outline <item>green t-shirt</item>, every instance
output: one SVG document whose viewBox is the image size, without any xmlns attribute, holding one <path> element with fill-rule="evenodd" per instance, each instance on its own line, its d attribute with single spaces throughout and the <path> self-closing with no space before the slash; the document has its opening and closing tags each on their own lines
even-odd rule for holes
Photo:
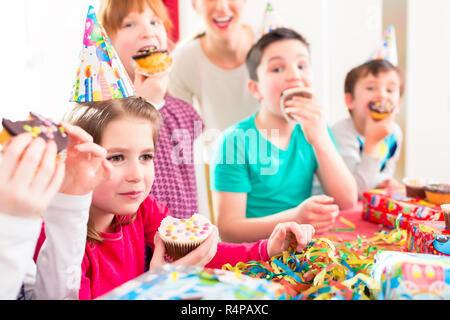
<svg viewBox="0 0 450 320">
<path fill-rule="evenodd" d="M 262 217 L 277 213 L 297 206 L 311 195 L 313 177 L 318 167 L 314 150 L 305 137 L 300 125 L 296 125 L 292 133 L 288 148 L 284 150 L 275 146 L 264 137 L 255 126 L 255 114 L 248 118 L 226 129 L 215 145 L 210 166 L 210 179 L 211 189 L 217 191 L 240 193 L 247 193 L 246 218 Z M 277 131 L 272 131 L 268 135 L 272 140 L 276 137 Z M 327 129 L 332 136 L 331 130 Z"/>
</svg>

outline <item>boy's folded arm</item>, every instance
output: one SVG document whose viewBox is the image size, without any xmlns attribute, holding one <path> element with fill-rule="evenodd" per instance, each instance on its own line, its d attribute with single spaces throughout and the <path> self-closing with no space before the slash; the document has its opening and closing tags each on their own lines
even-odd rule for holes
<svg viewBox="0 0 450 320">
<path fill-rule="evenodd" d="M 332 138 L 328 139 L 328 143 L 314 148 L 318 164 L 317 175 L 323 187 L 328 195 L 334 198 L 340 209 L 350 209 L 356 204 L 357 198 L 357 185 L 353 176 L 347 165 L 339 153 L 337 146 L 333 145 Z"/>
<path fill-rule="evenodd" d="M 45 226 L 45 232 L 46 238 L 44 243 L 41 248 L 37 261 L 37 269 L 36 282 L 33 291 L 33 298 L 38 299 L 78 299 L 78 295 L 80 287 L 81 267 L 85 251 L 85 247 L 87 231 L 87 224 L 89 217 L 89 212 L 92 196 L 92 192 L 86 195 L 78 196 L 61 194 L 57 194 L 43 215 Z"/>
<path fill-rule="evenodd" d="M 373 189 L 376 185 L 382 160 L 378 157 L 370 155 L 360 151 L 360 146 L 355 136 L 353 136 L 350 130 L 335 130 L 333 132 L 342 157 L 347 167 L 350 171 L 356 181 L 358 192 L 358 197 L 361 197 L 363 192 L 367 190 Z"/>
<path fill-rule="evenodd" d="M 297 217 L 297 207 L 267 216 L 259 218 L 246 218 L 246 205 L 247 193 L 237 193 L 213 191 L 213 196 L 214 210 L 218 216 L 218 227 L 221 239 L 230 242 L 252 242 L 268 238 L 278 223 L 283 222 L 296 221 Z"/>
</svg>

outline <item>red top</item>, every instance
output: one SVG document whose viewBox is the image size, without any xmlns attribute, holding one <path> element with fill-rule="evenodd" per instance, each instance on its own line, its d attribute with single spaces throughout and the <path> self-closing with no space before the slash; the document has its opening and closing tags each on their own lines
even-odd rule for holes
<svg viewBox="0 0 450 320">
<path fill-rule="evenodd" d="M 94 245 L 90 243 L 86 244 L 86 250 L 82 265 L 81 284 L 79 295 L 79 299 L 93 299 L 102 295 L 145 272 L 145 244 L 154 249 L 154 236 L 157 231 L 162 219 L 168 215 L 168 208 L 156 202 L 151 194 L 141 205 L 133 222 L 119 227 L 116 233 L 102 233 L 104 243 Z M 235 264 L 241 261 L 261 260 L 265 261 L 269 259 L 267 252 L 267 240 L 262 240 L 255 243 L 234 244 L 228 243 L 219 243 L 216 255 L 205 267 L 218 268 L 227 263 Z"/>
</svg>

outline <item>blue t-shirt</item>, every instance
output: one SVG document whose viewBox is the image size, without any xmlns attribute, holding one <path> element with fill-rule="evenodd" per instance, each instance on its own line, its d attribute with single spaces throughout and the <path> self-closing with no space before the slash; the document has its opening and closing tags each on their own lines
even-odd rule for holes
<svg viewBox="0 0 450 320">
<path fill-rule="evenodd" d="M 255 126 L 255 114 L 225 130 L 215 145 L 210 166 L 210 179 L 211 189 L 217 191 L 241 193 L 247 193 L 246 218 L 263 217 L 296 207 L 302 202 L 311 196 L 313 176 L 319 166 L 313 148 L 307 141 L 300 125 L 296 125 L 292 133 L 289 145 L 286 150 L 280 149 L 274 145 L 263 136 Z M 276 139 L 277 132 L 272 131 L 275 135 L 267 134 L 272 139 Z M 328 129 L 331 136 L 332 132 Z"/>
</svg>

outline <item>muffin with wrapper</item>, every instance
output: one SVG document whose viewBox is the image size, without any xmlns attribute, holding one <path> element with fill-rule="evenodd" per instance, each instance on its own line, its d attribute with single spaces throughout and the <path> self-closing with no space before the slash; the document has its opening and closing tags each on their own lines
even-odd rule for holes
<svg viewBox="0 0 450 320">
<path fill-rule="evenodd" d="M 61 124 L 57 124 L 51 120 L 44 117 L 38 114 L 30 112 L 28 120 L 20 121 L 13 121 L 6 119 L 1 120 L 3 128 L 0 134 L 0 145 L 6 145 L 11 138 L 20 134 L 27 132 L 34 137 L 40 137 L 47 141 L 52 140 L 56 142 L 58 154 L 68 146 L 69 140 L 68 136 L 64 128 Z"/>
<path fill-rule="evenodd" d="M 435 204 L 439 205 L 446 204 L 450 203 L 450 184 L 442 183 L 444 184 L 429 184 L 425 186 L 425 192 L 427 200 L 432 203 Z"/>
<path fill-rule="evenodd" d="M 370 102 L 368 106 L 371 117 L 375 120 L 382 120 L 386 118 L 391 115 L 394 111 L 396 107 L 392 102 L 388 101 L 379 101 L 373 102 L 374 101 Z"/>
<path fill-rule="evenodd" d="M 134 55 L 131 57 L 135 60 L 136 71 L 146 76 L 150 76 L 159 74 L 168 71 L 173 61 L 169 54 L 167 50 L 159 50 L 153 47 L 150 47 L 141 49 Z"/>
<path fill-rule="evenodd" d="M 420 198 L 424 199 L 426 197 L 425 192 L 425 186 L 430 183 L 429 179 L 421 178 L 405 178 L 403 179 L 403 183 L 405 186 L 406 192 L 406 196 L 412 198 Z"/>
<path fill-rule="evenodd" d="M 160 237 L 164 243 L 168 260 L 174 261 L 186 255 L 193 250 L 197 248 L 200 244 L 204 242 L 209 235 L 213 232 L 214 228 L 210 221 L 205 217 L 195 213 L 192 217 L 185 219 L 178 219 L 171 216 L 168 216 L 162 220 L 160 227 L 158 229 Z"/>
<path fill-rule="evenodd" d="M 285 105 L 288 101 L 293 99 L 295 97 L 300 97 L 308 99 L 313 99 L 314 95 L 313 91 L 309 88 L 303 87 L 301 88 L 293 88 L 285 90 L 282 94 L 280 100 L 280 109 L 283 115 L 288 121 L 293 122 L 297 122 L 294 118 L 286 113 L 285 109 Z"/>
</svg>

